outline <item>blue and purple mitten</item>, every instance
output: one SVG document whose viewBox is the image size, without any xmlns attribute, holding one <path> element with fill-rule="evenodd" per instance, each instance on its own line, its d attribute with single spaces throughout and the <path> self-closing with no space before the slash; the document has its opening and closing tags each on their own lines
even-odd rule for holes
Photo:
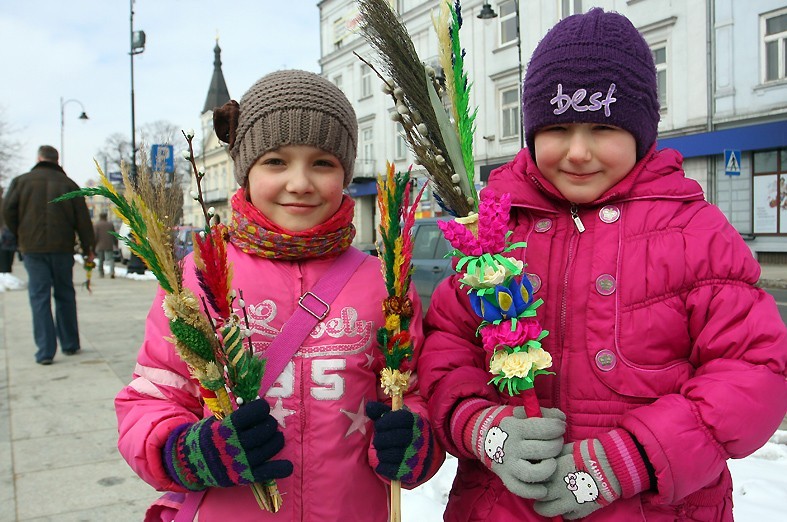
<svg viewBox="0 0 787 522">
<path fill-rule="evenodd" d="M 392 411 L 391 407 L 379 402 L 369 402 L 366 407 L 366 414 L 374 423 L 375 432 L 370 450 L 370 461 L 377 474 L 390 480 L 399 480 L 405 484 L 417 484 L 427 475 L 434 450 L 434 443 L 429 422 L 421 416 L 406 409 Z"/>
<path fill-rule="evenodd" d="M 269 460 L 284 447 L 284 436 L 278 429 L 277 421 L 270 414 L 270 407 L 265 400 L 256 400 L 236 410 L 221 421 L 213 417 L 205 418 L 196 423 L 189 423 L 179 426 L 169 435 L 163 451 L 163 462 L 169 476 L 177 483 L 189 490 L 197 491 L 212 487 L 227 487 L 288 477 L 294 469 L 289 460 Z"/>
</svg>

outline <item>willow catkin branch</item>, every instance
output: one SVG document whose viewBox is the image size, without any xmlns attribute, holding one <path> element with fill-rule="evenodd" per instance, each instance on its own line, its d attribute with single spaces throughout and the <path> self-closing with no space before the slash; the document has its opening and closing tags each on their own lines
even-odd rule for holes
<svg viewBox="0 0 787 522">
<path fill-rule="evenodd" d="M 445 128 L 436 112 L 445 110 L 439 102 L 433 80 L 427 73 L 416 52 L 409 34 L 385 0 L 359 0 L 359 8 L 362 16 L 361 33 L 378 55 L 385 72 L 390 76 L 396 87 L 394 97 L 398 96 L 409 111 L 410 115 L 403 115 L 402 120 L 408 145 L 429 174 L 442 206 L 452 214 L 462 216 L 466 215 L 474 208 L 467 200 L 470 195 L 461 190 L 456 191 L 453 176 L 460 166 L 464 175 L 464 161 L 453 150 L 455 146 L 448 147 L 444 134 Z"/>
</svg>

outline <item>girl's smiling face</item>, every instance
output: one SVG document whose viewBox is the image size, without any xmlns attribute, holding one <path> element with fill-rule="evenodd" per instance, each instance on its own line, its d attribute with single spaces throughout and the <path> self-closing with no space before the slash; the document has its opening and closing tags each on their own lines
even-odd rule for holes
<svg viewBox="0 0 787 522">
<path fill-rule="evenodd" d="M 302 145 L 288 145 L 264 154 L 253 164 L 248 175 L 248 196 L 252 204 L 274 223 L 287 230 L 298 232 L 309 229 L 324 222 L 334 215 L 341 205 L 344 181 L 344 169 L 336 156 L 312 146 Z"/>
<path fill-rule="evenodd" d="M 582 123 L 576 124 L 554 125 L 540 129 L 535 136 L 535 155 L 538 167 L 546 179 L 552 183 L 569 202 L 580 204 L 592 203 L 629 174 L 636 163 L 636 141 L 632 134 L 620 128 L 606 125 Z"/>
</svg>

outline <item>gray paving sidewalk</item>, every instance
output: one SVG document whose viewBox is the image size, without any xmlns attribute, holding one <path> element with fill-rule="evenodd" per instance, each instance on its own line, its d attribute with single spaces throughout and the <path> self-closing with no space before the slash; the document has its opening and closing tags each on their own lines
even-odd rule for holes
<svg viewBox="0 0 787 522">
<path fill-rule="evenodd" d="M 782 289 L 787 288 L 787 265 L 761 265 L 761 276 L 759 285 L 765 288 L 778 288 Z"/>
<path fill-rule="evenodd" d="M 66 357 L 59 353 L 50 367 L 35 364 L 30 310 L 26 290 L 0 293 L 0 457 L 0 521 L 139 521 L 150 503 L 160 494 L 139 479 L 120 456 L 116 448 L 117 432 L 113 403 L 114 396 L 129 381 L 144 330 L 144 320 L 156 288 L 155 282 L 124 279 L 100 279 L 94 274 L 93 295 L 81 287 L 77 293 L 82 352 L 76 356 Z M 13 275 L 26 280 L 26 273 L 21 263 L 15 262 Z M 78 265 L 75 269 L 75 281 L 84 281 L 84 273 Z"/>
</svg>

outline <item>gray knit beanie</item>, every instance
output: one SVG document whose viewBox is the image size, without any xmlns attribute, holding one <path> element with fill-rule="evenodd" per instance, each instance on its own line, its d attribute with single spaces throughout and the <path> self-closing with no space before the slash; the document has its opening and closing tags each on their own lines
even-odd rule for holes
<svg viewBox="0 0 787 522">
<path fill-rule="evenodd" d="M 237 182 L 242 186 L 250 169 L 259 157 L 268 152 L 287 145 L 310 145 L 335 155 L 339 160 L 344 169 L 344 186 L 348 186 L 352 178 L 357 146 L 357 119 L 353 108 L 345 94 L 332 83 L 318 74 L 299 70 L 282 70 L 268 74 L 256 82 L 242 97 L 239 106 L 235 103 L 236 123 L 220 125 L 216 118 L 225 118 L 224 107 L 214 111 L 214 126 L 220 139 L 230 143 L 230 153 L 235 165 L 234 172 Z"/>
</svg>

